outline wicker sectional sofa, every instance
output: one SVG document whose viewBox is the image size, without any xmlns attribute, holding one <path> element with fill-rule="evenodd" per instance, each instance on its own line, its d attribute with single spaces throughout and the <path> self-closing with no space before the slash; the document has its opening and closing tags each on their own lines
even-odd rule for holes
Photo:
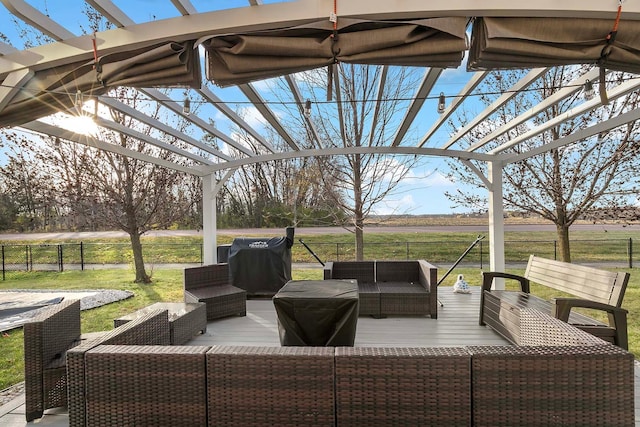
<svg viewBox="0 0 640 427">
<path fill-rule="evenodd" d="M 356 279 L 358 283 L 360 304 L 359 315 L 370 315 L 374 317 L 384 317 L 388 315 L 428 315 L 432 318 L 437 318 L 437 268 L 424 260 L 412 260 L 408 261 L 345 261 L 327 262 L 324 267 L 324 279 Z"/>
<path fill-rule="evenodd" d="M 548 425 L 579 426 L 634 426 L 634 360 L 632 354 L 541 312 L 523 310 L 521 326 L 523 331 L 521 346 L 433 347 L 429 348 L 190 346 L 101 345 L 76 354 L 84 367 L 81 378 L 77 369 L 69 369 L 69 383 L 84 383 L 82 414 L 75 405 L 69 408 L 70 425 L 113 426 L 129 425 L 288 426 L 392 426 L 397 425 L 446 426 L 533 426 Z"/>
</svg>

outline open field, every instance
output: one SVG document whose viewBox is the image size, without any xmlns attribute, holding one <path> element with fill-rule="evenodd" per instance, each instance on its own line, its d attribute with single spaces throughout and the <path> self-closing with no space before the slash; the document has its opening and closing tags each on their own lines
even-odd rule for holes
<svg viewBox="0 0 640 427">
<path fill-rule="evenodd" d="M 0 235 L 0 242 L 3 246 L 5 265 L 25 265 L 25 245 L 34 245 L 27 250 L 33 258 L 32 264 L 57 263 L 56 259 L 61 254 L 64 265 L 83 263 L 87 265 L 113 264 L 130 264 L 132 260 L 129 239 L 120 232 L 101 232 L 97 233 L 55 233 L 40 235 Z M 442 267 L 450 266 L 479 235 L 489 236 L 482 227 L 472 226 L 470 231 L 466 226 L 444 227 L 437 226 L 423 227 L 368 227 L 365 231 L 365 259 L 407 259 L 424 258 Z M 604 225 L 585 225 L 574 228 L 570 234 L 572 261 L 582 263 L 600 263 L 625 267 L 640 265 L 640 226 Z M 202 234 L 195 231 L 171 231 L 155 232 L 142 238 L 147 264 L 198 263 L 202 261 Z M 297 230 L 292 251 L 293 263 L 318 263 L 298 240 L 302 239 L 323 261 L 355 259 L 354 236 L 342 229 L 326 228 L 311 229 L 303 228 Z M 536 225 L 521 225 L 512 231 L 505 231 L 505 257 L 508 264 L 522 264 L 531 253 L 554 259 L 557 249 L 556 234 L 553 227 Z M 217 239 L 217 245 L 230 244 L 235 237 L 260 237 L 267 238 L 284 236 L 284 230 L 220 230 Z M 485 266 L 488 262 L 489 238 L 487 237 L 465 258 L 464 263 Z"/>
</svg>

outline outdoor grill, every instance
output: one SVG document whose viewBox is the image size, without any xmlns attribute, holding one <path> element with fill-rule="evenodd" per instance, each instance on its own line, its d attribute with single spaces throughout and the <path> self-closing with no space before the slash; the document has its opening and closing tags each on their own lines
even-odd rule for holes
<svg viewBox="0 0 640 427">
<path fill-rule="evenodd" d="M 248 296 L 272 296 L 287 282 L 291 279 L 291 250 L 294 240 L 295 227 L 286 227 L 286 236 L 282 237 L 262 238 L 235 238 L 229 248 L 228 261 L 232 285 L 246 291 Z"/>
</svg>

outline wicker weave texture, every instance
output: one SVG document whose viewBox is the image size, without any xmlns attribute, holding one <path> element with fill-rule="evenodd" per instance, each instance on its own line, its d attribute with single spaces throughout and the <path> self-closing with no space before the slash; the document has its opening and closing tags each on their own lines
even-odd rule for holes
<svg viewBox="0 0 640 427">
<path fill-rule="evenodd" d="M 412 260 L 410 261 L 357 261 L 327 262 L 324 268 L 324 279 L 357 279 L 361 291 L 360 314 L 382 317 L 389 315 L 429 315 L 433 318 L 437 318 L 438 305 L 437 300 L 437 268 L 423 260 Z M 374 293 L 378 293 L 380 311 L 376 313 L 377 301 Z"/>
<path fill-rule="evenodd" d="M 472 375 L 473 419 L 475 427 L 524 426 L 536 427 L 547 425 L 570 426 L 634 426 L 634 390 L 633 355 L 611 345 L 598 346 L 524 347 L 506 347 L 498 346 L 472 347 L 468 349 L 472 354 Z"/>
<path fill-rule="evenodd" d="M 374 283 L 362 283 L 358 282 L 359 306 L 359 315 L 370 315 L 375 317 L 379 317 L 381 312 L 380 309 L 380 292 L 377 285 Z"/>
<path fill-rule="evenodd" d="M 170 341 L 171 345 L 182 345 L 188 342 L 195 335 L 200 332 L 205 333 L 207 328 L 206 307 L 205 303 L 190 303 L 158 302 L 128 315 L 118 318 L 114 320 L 114 327 L 120 326 L 132 320 L 145 314 L 151 310 L 168 310 L 170 326 Z"/>
<path fill-rule="evenodd" d="M 146 315 L 118 327 L 106 334 L 75 347 L 67 353 L 68 406 L 70 427 L 85 427 L 86 423 L 86 408 L 85 395 L 87 391 L 85 369 L 85 353 L 90 350 L 100 345 L 169 345 L 170 341 L 168 314 L 167 310 L 158 310 L 150 312 Z"/>
<path fill-rule="evenodd" d="M 464 348 L 395 348 L 337 347 L 336 352 L 336 384 L 337 426 L 349 426 L 386 427 L 393 426 L 469 426 L 471 418 L 470 374 L 470 355 Z"/>
<path fill-rule="evenodd" d="M 335 426 L 334 381 L 334 349 L 322 347 L 237 347 L 215 346 L 207 354 L 208 413 L 208 427 L 239 426 L 247 427 L 326 426 Z"/>
<path fill-rule="evenodd" d="M 403 282 L 379 282 L 378 286 L 380 290 L 380 311 L 385 315 L 425 315 L 431 313 L 431 301 L 432 297 L 421 285 Z"/>
<path fill-rule="evenodd" d="M 67 350 L 78 342 L 80 335 L 80 300 L 68 300 L 51 306 L 44 310 L 30 322 L 24 325 L 25 398 L 25 408 L 27 422 L 41 417 L 45 409 L 63 406 L 67 405 L 67 391 L 65 361 L 61 359 Z"/>
<path fill-rule="evenodd" d="M 86 352 L 87 404 L 87 425 L 96 427 L 105 426 L 206 426 L 207 416 L 205 354 L 211 347 L 185 346 L 119 346 L 102 345 Z"/>
<path fill-rule="evenodd" d="M 246 316 L 246 291 L 231 285 L 230 282 L 228 264 L 215 264 L 200 267 L 186 268 L 184 271 L 184 301 L 189 303 L 202 302 L 206 304 L 207 308 L 207 319 L 212 320 L 224 317 L 236 315 L 242 316 Z"/>
<path fill-rule="evenodd" d="M 324 279 L 354 279 L 358 281 L 358 283 L 375 283 L 375 261 L 350 261 L 348 262 L 326 262 L 324 269 Z"/>
<path fill-rule="evenodd" d="M 577 346 L 602 345 L 606 343 L 599 338 L 538 310 L 534 309 L 522 309 L 520 312 L 520 346 Z"/>
</svg>

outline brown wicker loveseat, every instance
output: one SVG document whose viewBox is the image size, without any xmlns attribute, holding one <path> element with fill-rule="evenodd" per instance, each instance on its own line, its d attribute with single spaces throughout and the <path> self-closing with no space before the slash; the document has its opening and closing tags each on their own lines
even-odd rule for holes
<svg viewBox="0 0 640 427">
<path fill-rule="evenodd" d="M 69 370 L 70 382 L 85 381 L 85 414 L 69 407 L 70 425 L 113 426 L 127 425 L 290 426 L 392 426 L 396 425 L 497 426 L 536 426 L 545 425 L 582 426 L 634 426 L 634 361 L 632 354 L 550 316 L 532 309 L 525 309 L 521 314 L 522 341 L 520 346 L 436 347 L 427 348 L 202 346 L 142 346 L 102 345 L 83 352 L 85 371 L 81 380 L 76 370 Z"/>
<path fill-rule="evenodd" d="M 371 315 L 375 317 L 383 317 L 389 315 L 430 315 L 433 319 L 437 318 L 437 268 L 424 260 L 412 260 L 408 261 L 346 261 L 326 262 L 324 269 L 324 279 L 356 279 L 358 282 L 360 305 L 359 315 Z"/>
</svg>

